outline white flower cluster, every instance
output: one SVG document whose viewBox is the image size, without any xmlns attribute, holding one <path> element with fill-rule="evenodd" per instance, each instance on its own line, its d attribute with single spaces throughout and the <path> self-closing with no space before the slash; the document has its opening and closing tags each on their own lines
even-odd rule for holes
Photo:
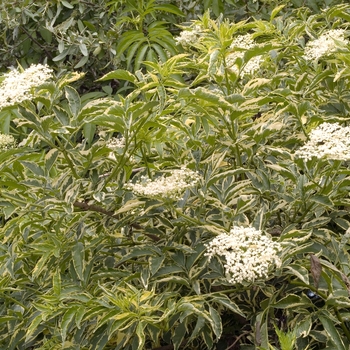
<svg viewBox="0 0 350 350">
<path fill-rule="evenodd" d="M 183 30 L 178 37 L 175 37 L 176 44 L 184 47 L 189 47 L 195 45 L 199 40 L 203 34 L 202 26 L 198 25 L 194 25 L 196 26 L 191 27 L 190 26 L 188 30 Z"/>
<path fill-rule="evenodd" d="M 200 178 L 198 173 L 186 168 L 182 168 L 180 169 L 176 169 L 171 171 L 171 175 L 169 176 L 162 175 L 162 176 L 152 180 L 144 176 L 141 177 L 141 181 L 136 183 L 129 183 L 125 185 L 125 188 L 130 190 L 134 192 L 137 196 L 143 196 L 151 198 L 160 198 L 167 199 L 180 200 L 185 190 L 194 186 L 199 182 Z"/>
<path fill-rule="evenodd" d="M 13 136 L 11 135 L 4 134 L 0 134 L 0 150 L 10 149 L 11 148 L 15 147 L 16 143 L 16 142 Z"/>
<path fill-rule="evenodd" d="M 348 45 L 349 41 L 345 37 L 345 30 L 341 29 L 333 29 L 335 30 L 330 30 L 321 35 L 319 38 L 308 42 L 304 50 L 304 55 L 303 57 L 307 60 L 317 60 L 323 56 L 326 56 L 336 51 L 338 47 L 344 45 Z"/>
<path fill-rule="evenodd" d="M 3 76 L 5 77 L 0 86 L 0 109 L 10 106 L 12 106 L 32 98 L 31 90 L 35 87 L 40 86 L 45 81 L 52 77 L 52 69 L 45 65 L 37 64 L 39 65 L 32 65 L 27 69 L 22 72 L 16 69 L 11 71 Z"/>
<path fill-rule="evenodd" d="M 297 151 L 295 153 L 296 156 L 307 160 L 312 159 L 312 157 L 333 159 L 334 160 L 350 160 L 350 127 L 343 127 L 336 123 L 323 123 L 316 128 L 313 129 L 309 135 L 309 141 Z"/>
<path fill-rule="evenodd" d="M 107 147 L 113 150 L 116 150 L 124 147 L 125 145 L 125 138 L 123 137 L 119 138 L 115 137 L 113 137 L 106 142 Z"/>
<path fill-rule="evenodd" d="M 229 233 L 223 233 L 214 238 L 207 246 L 207 250 L 206 254 L 210 259 L 215 255 L 225 258 L 225 271 L 228 282 L 233 284 L 242 283 L 243 281 L 252 282 L 257 279 L 266 278 L 273 267 L 278 267 L 282 264 L 278 254 L 282 249 L 280 243 L 272 241 L 270 237 L 262 234 L 262 232 L 251 227 L 246 228 L 237 226 L 234 226 Z"/>
<path fill-rule="evenodd" d="M 113 137 L 106 142 L 106 146 L 112 150 L 109 155 L 108 158 L 113 159 L 111 160 L 116 160 L 116 156 L 115 156 L 114 152 L 118 152 L 118 150 L 122 150 L 125 146 L 125 138 L 123 137 L 119 138 L 115 137 Z"/>
<path fill-rule="evenodd" d="M 240 35 L 235 38 L 234 39 L 230 46 L 230 49 L 233 50 L 237 48 L 246 50 L 254 48 L 256 44 L 250 34 Z M 253 73 L 260 68 L 260 63 L 262 59 L 261 55 L 252 58 L 247 62 L 240 73 L 241 77 L 245 75 Z M 238 73 L 238 68 L 236 64 L 236 59 L 244 57 L 244 51 L 238 51 L 230 53 L 226 56 L 226 64 L 229 69 L 237 73 Z"/>
</svg>

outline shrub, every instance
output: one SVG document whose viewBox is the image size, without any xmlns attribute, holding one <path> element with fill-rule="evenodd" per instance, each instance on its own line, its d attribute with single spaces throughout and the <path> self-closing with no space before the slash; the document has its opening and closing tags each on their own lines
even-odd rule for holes
<svg viewBox="0 0 350 350">
<path fill-rule="evenodd" d="M 349 324 L 349 183 L 347 129 L 349 107 L 349 57 L 348 31 L 350 7 L 340 4 L 318 13 L 275 7 L 268 19 L 234 22 L 221 16 L 215 20 L 207 11 L 201 18 L 179 25 L 181 31 L 171 38 L 174 51 L 162 59 L 137 60 L 130 52 L 130 60 L 100 77 L 96 84 L 117 83 L 116 91 L 88 91 L 90 71 L 86 74 L 68 70 L 63 64 L 53 69 L 40 65 L 19 67 L 2 78 L 0 154 L 1 204 L 0 296 L 1 300 L 0 345 L 7 349 L 109 349 L 220 348 L 264 349 L 349 348 L 350 339 Z M 156 2 L 117 2 L 107 4 L 107 9 L 124 11 L 122 33 L 144 29 L 135 16 L 140 12 L 149 27 L 147 6 L 161 17 L 164 9 L 173 9 L 172 15 L 181 15 L 174 7 Z M 81 4 L 61 2 L 54 6 L 74 11 Z M 316 43 L 327 43 L 326 49 L 310 55 Z M 152 42 L 147 42 L 145 51 L 153 49 Z M 125 45 L 127 57 L 132 46 Z M 96 12 L 85 14 L 96 19 Z M 131 5 L 144 5 L 136 10 Z"/>
</svg>

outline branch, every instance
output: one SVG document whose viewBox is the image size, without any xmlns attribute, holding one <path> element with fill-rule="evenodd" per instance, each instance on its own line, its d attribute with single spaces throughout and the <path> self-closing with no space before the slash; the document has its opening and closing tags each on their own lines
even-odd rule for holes
<svg viewBox="0 0 350 350">
<path fill-rule="evenodd" d="M 77 201 L 73 203 L 74 206 L 86 211 L 92 211 L 101 213 L 114 218 L 119 219 L 119 216 L 114 214 L 114 212 L 112 211 L 105 210 L 105 209 L 96 205 L 90 205 L 84 202 L 79 202 Z"/>
<path fill-rule="evenodd" d="M 24 31 L 29 38 L 43 50 L 44 50 L 47 56 L 51 59 L 52 59 L 52 56 L 50 52 L 34 38 L 28 31 L 24 26 L 19 27 Z"/>
<path fill-rule="evenodd" d="M 109 211 L 99 206 L 95 205 L 90 205 L 84 202 L 79 202 L 77 201 L 73 203 L 73 207 L 74 206 L 81 209 L 85 211 L 92 211 L 100 213 L 116 219 L 120 219 L 119 215 L 115 215 L 113 211 Z M 144 235 L 152 239 L 153 241 L 157 242 L 161 239 L 157 236 L 149 233 L 143 232 Z M 129 225 L 137 229 L 145 229 L 140 225 L 137 224 L 137 223 L 133 223 Z"/>
</svg>

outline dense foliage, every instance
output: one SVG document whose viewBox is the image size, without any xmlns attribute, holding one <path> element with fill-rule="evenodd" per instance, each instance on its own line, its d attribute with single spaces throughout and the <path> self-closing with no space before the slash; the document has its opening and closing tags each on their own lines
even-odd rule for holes
<svg viewBox="0 0 350 350">
<path fill-rule="evenodd" d="M 323 9 L 324 1 L 164 1 L 147 0 L 83 1 L 28 1 L 1 2 L 2 75 L 0 79 L 0 300 L 0 347 L 4 349 L 133 349 L 348 349 L 350 344 L 350 258 L 349 171 L 350 53 L 349 35 L 350 7 L 330 0 Z"/>
</svg>

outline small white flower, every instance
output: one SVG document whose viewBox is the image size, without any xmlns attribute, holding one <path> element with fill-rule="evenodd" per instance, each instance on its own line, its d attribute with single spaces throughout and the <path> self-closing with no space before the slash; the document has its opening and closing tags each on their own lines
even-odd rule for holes
<svg viewBox="0 0 350 350">
<path fill-rule="evenodd" d="M 175 42 L 176 40 L 177 45 L 181 45 L 185 48 L 186 47 L 194 46 L 199 41 L 203 34 L 202 26 L 198 25 L 194 25 L 196 26 L 191 27 L 190 26 L 188 30 L 183 30 L 178 37 L 175 37 Z"/>
<path fill-rule="evenodd" d="M 2 82 L 0 86 L 0 109 L 18 104 L 33 97 L 31 91 L 32 89 L 41 85 L 47 80 L 52 77 L 52 69 L 45 65 L 37 64 L 39 65 L 32 65 L 27 69 L 22 72 L 18 71 L 20 70 L 15 69 L 4 75 L 5 78 Z"/>
<path fill-rule="evenodd" d="M 134 192 L 137 196 L 143 196 L 151 198 L 160 198 L 167 199 L 180 200 L 185 190 L 194 186 L 199 182 L 200 178 L 198 173 L 185 168 L 173 170 L 172 171 L 170 176 L 163 175 L 153 180 L 146 177 L 142 176 L 140 181 L 136 183 L 129 183 L 125 185 L 125 188 L 130 190 Z"/>
<path fill-rule="evenodd" d="M 229 53 L 226 57 L 226 67 L 234 72 L 238 73 L 238 67 L 236 64 L 237 58 L 244 58 L 244 51 L 238 51 L 234 51 L 237 48 L 247 50 L 254 48 L 256 44 L 250 34 L 240 35 L 236 36 L 230 45 L 230 49 L 233 50 L 234 52 Z M 247 62 L 240 73 L 241 77 L 248 74 L 252 74 L 260 68 L 260 65 L 262 58 L 261 54 L 252 58 Z"/>
<path fill-rule="evenodd" d="M 16 142 L 13 136 L 11 135 L 4 134 L 0 134 L 0 150 L 3 150 L 12 148 L 16 146 Z"/>
<path fill-rule="evenodd" d="M 108 156 L 108 158 L 117 161 L 117 155 L 121 155 L 124 154 L 124 156 L 128 158 L 131 163 L 135 163 L 135 159 L 134 156 L 129 154 L 129 152 L 124 153 L 126 144 L 124 143 L 126 142 L 124 137 L 123 136 L 118 138 L 117 137 L 113 137 L 106 142 L 106 145 L 111 151 Z"/>
<path fill-rule="evenodd" d="M 307 160 L 312 159 L 312 157 L 333 159 L 334 160 L 350 160 L 350 127 L 343 127 L 336 123 L 324 123 L 312 130 L 309 136 L 309 141 L 297 151 L 295 153 L 296 156 Z"/>
<path fill-rule="evenodd" d="M 257 279 L 267 279 L 272 267 L 278 267 L 282 264 L 278 254 L 282 249 L 280 243 L 272 241 L 270 237 L 262 234 L 262 232 L 251 227 L 246 228 L 242 227 L 234 226 L 229 233 L 223 233 L 214 238 L 210 243 L 206 245 L 207 251 L 205 255 L 211 258 L 215 256 L 224 258 L 225 262 L 224 266 L 226 275 L 228 282 L 233 284 L 245 282 L 253 282 Z"/>
<path fill-rule="evenodd" d="M 124 148 L 125 144 L 125 138 L 123 137 L 119 138 L 115 137 L 113 137 L 107 141 L 106 144 L 107 147 L 113 150 L 121 149 Z"/>
<path fill-rule="evenodd" d="M 307 60 L 317 60 L 323 56 L 326 56 L 336 51 L 340 46 L 344 45 L 348 45 L 349 41 L 345 37 L 345 30 L 341 29 L 333 29 L 335 30 L 330 30 L 322 34 L 318 39 L 312 40 L 307 43 L 305 48 L 303 57 Z"/>
</svg>

